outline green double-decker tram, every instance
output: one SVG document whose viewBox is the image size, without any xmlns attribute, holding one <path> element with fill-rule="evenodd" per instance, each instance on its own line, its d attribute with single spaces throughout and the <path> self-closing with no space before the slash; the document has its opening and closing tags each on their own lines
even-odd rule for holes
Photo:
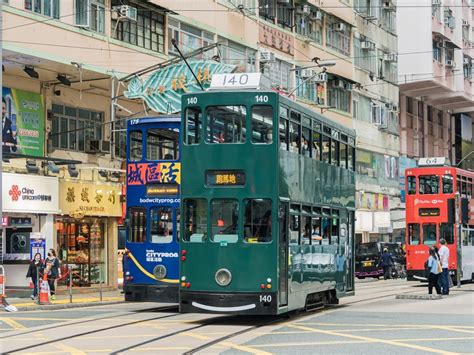
<svg viewBox="0 0 474 355">
<path fill-rule="evenodd" d="M 297 309 L 318 307 L 328 303 L 337 303 L 339 297 L 354 294 L 354 237 L 355 183 L 354 169 L 355 153 L 355 133 L 273 91 L 230 91 L 223 90 L 182 95 L 182 211 L 180 251 L 180 312 L 200 312 L 267 315 L 284 313 Z"/>
</svg>

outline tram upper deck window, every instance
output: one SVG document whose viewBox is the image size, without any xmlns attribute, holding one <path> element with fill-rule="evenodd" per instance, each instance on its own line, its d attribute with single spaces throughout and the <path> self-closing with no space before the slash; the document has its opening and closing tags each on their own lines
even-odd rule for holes
<svg viewBox="0 0 474 355">
<path fill-rule="evenodd" d="M 355 148 L 350 146 L 348 148 L 348 158 L 347 156 L 348 168 L 349 170 L 354 171 L 355 169 Z"/>
<path fill-rule="evenodd" d="M 321 150 L 322 142 L 322 137 L 321 133 L 314 131 L 312 133 L 313 137 L 312 138 L 312 155 L 313 159 L 315 159 L 319 161 L 321 160 L 321 154 L 322 148 Z"/>
<path fill-rule="evenodd" d="M 130 161 L 138 161 L 142 160 L 143 154 L 143 136 L 142 131 L 131 131 L 129 137 L 129 157 Z"/>
<path fill-rule="evenodd" d="M 454 242 L 454 227 L 452 223 L 441 223 L 440 226 L 440 240 L 441 238 L 445 239 L 447 244 L 453 244 Z"/>
<path fill-rule="evenodd" d="M 211 106 L 206 108 L 207 124 L 207 129 L 206 142 L 211 143 L 225 144 L 234 143 L 244 143 L 246 139 L 245 129 L 246 117 L 246 106 Z"/>
<path fill-rule="evenodd" d="M 202 129 L 202 113 L 200 107 L 187 107 L 185 113 L 186 138 L 186 144 L 200 144 L 200 137 Z"/>
<path fill-rule="evenodd" d="M 437 241 L 436 234 L 436 224 L 423 224 L 423 244 L 431 246 L 436 244 L 436 239 Z"/>
<path fill-rule="evenodd" d="M 194 242 L 203 242 L 207 240 L 207 203 L 205 199 L 188 199 L 184 201 L 184 216 L 185 220 L 184 223 L 185 229 L 183 237 L 185 241 Z"/>
<path fill-rule="evenodd" d="M 178 159 L 179 141 L 179 133 L 172 129 L 158 129 L 155 128 L 147 130 L 147 160 L 174 160 Z"/>
<path fill-rule="evenodd" d="M 272 241 L 272 201 L 269 199 L 246 199 L 244 202 L 244 241 L 250 243 L 267 243 Z"/>
<path fill-rule="evenodd" d="M 443 193 L 446 194 L 452 194 L 453 192 L 453 176 L 451 175 L 444 175 L 442 178 L 443 189 Z"/>
<path fill-rule="evenodd" d="M 337 140 L 338 138 L 338 132 L 333 131 L 332 133 L 331 146 L 331 164 L 337 166 L 339 165 L 339 141 Z"/>
<path fill-rule="evenodd" d="M 312 231 L 311 236 L 312 240 L 312 244 L 321 244 L 322 237 L 321 234 L 321 217 L 319 216 L 317 216 L 312 218 Z"/>
<path fill-rule="evenodd" d="M 422 194 L 438 194 L 439 192 L 439 188 L 440 180 L 439 176 L 435 175 L 426 175 L 422 176 L 419 176 L 419 193 Z"/>
<path fill-rule="evenodd" d="M 328 136 L 324 135 L 322 137 L 322 161 L 326 163 L 330 163 L 331 149 L 330 139 Z"/>
<path fill-rule="evenodd" d="M 301 151 L 303 156 L 310 157 L 311 155 L 311 132 L 309 128 L 303 127 L 302 130 L 302 147 Z"/>
<path fill-rule="evenodd" d="M 146 212 L 147 214 L 146 208 L 142 207 L 130 207 L 129 210 L 129 226 L 128 241 L 134 243 L 141 243 L 145 242 L 146 238 L 146 228 L 147 224 L 146 219 Z"/>
<path fill-rule="evenodd" d="M 300 229 L 300 220 L 301 216 L 296 214 L 291 214 L 290 217 L 290 236 L 289 241 L 290 245 L 294 245 L 299 243 Z"/>
<path fill-rule="evenodd" d="M 408 176 L 407 179 L 407 189 L 408 195 L 412 195 L 416 194 L 416 177 L 414 176 Z"/>
<path fill-rule="evenodd" d="M 211 203 L 211 237 L 212 241 L 220 243 L 220 242 L 235 243 L 238 241 L 238 225 L 239 205 L 237 200 L 229 199 L 214 199 Z"/>
<path fill-rule="evenodd" d="M 173 221 L 172 216 L 173 212 L 170 207 L 155 207 L 150 209 L 150 231 L 151 243 L 168 243 L 172 242 L 173 238 Z"/>
<path fill-rule="evenodd" d="M 415 224 L 408 224 L 408 244 L 413 245 L 419 245 L 420 243 L 420 224 L 419 224 L 413 223 Z"/>
<path fill-rule="evenodd" d="M 346 169 L 348 168 L 347 153 L 347 145 L 344 143 L 340 143 L 340 166 Z"/>
<path fill-rule="evenodd" d="M 280 149 L 284 150 L 288 150 L 288 122 L 285 118 L 280 118 L 279 127 L 279 135 L 280 145 Z"/>
<path fill-rule="evenodd" d="M 289 134 L 290 142 L 289 151 L 298 154 L 300 151 L 301 140 L 300 135 L 300 125 L 296 123 L 290 121 L 289 126 Z"/>
<path fill-rule="evenodd" d="M 273 114 L 273 110 L 272 106 L 252 106 L 252 143 L 257 143 L 272 144 L 272 132 Z"/>
<path fill-rule="evenodd" d="M 304 244 L 309 245 L 313 243 L 311 241 L 312 237 L 312 220 L 311 215 L 308 216 L 304 215 L 302 217 L 302 227 L 301 244 Z"/>
</svg>

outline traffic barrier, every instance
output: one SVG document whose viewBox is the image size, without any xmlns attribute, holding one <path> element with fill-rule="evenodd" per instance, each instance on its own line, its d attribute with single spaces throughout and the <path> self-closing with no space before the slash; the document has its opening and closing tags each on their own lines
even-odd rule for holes
<svg viewBox="0 0 474 355">
<path fill-rule="evenodd" d="M 5 270 L 3 265 L 0 265 L 0 291 L 1 303 L 5 310 L 9 312 L 16 312 L 17 308 L 14 306 L 9 304 L 6 298 L 6 293 L 5 282 L 6 284 Z"/>
<path fill-rule="evenodd" d="M 40 283 L 39 298 L 39 304 L 42 305 L 46 304 L 50 304 L 50 288 L 48 282 L 46 272 L 43 276 L 43 278 Z"/>
</svg>

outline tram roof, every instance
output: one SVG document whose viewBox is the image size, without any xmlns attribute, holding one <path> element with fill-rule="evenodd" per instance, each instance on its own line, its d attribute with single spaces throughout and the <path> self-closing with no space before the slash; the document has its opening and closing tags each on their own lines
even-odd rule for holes
<svg viewBox="0 0 474 355">
<path fill-rule="evenodd" d="M 130 125 L 131 121 L 134 121 L 134 125 L 137 124 L 137 119 L 139 124 L 140 123 L 166 123 L 175 122 L 179 123 L 181 120 L 179 113 L 174 115 L 166 115 L 142 117 L 129 119 L 127 122 L 127 125 Z"/>
</svg>

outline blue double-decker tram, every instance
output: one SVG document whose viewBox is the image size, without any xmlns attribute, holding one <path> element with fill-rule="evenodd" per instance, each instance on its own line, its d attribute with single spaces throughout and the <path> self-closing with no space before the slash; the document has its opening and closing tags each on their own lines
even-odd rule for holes
<svg viewBox="0 0 474 355">
<path fill-rule="evenodd" d="M 178 302 L 178 263 L 180 215 L 180 174 L 181 170 L 179 142 L 180 118 L 173 116 L 160 116 L 160 117 L 133 119 L 127 123 L 127 183 L 126 187 L 127 229 L 126 251 L 124 261 L 124 285 L 125 301 L 136 301 Z"/>
</svg>

